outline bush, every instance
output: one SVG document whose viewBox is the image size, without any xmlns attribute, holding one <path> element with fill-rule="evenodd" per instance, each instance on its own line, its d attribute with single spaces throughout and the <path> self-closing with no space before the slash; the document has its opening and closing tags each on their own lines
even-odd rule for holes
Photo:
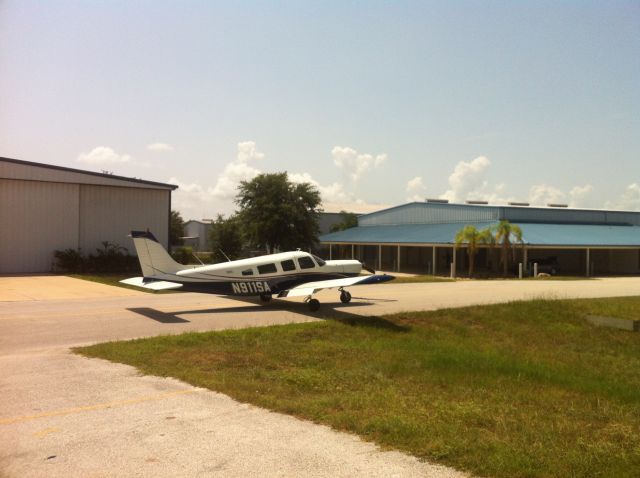
<svg viewBox="0 0 640 478">
<path fill-rule="evenodd" d="M 64 272 L 87 272 L 104 273 L 127 272 L 134 272 L 139 271 L 139 265 L 137 257 L 130 255 L 125 247 L 109 241 L 102 241 L 102 248 L 98 248 L 95 255 L 92 254 L 87 257 L 83 256 L 80 250 L 68 249 L 61 251 L 55 251 L 54 256 L 57 260 L 56 268 Z"/>
<path fill-rule="evenodd" d="M 71 272 L 73 273 L 84 272 L 85 264 L 85 260 L 80 251 L 81 250 L 69 249 L 54 251 L 54 256 L 57 261 L 56 264 L 56 269 L 65 272 Z"/>
<path fill-rule="evenodd" d="M 178 247 L 172 251 L 171 256 L 175 261 L 185 265 L 191 263 L 195 260 L 193 257 L 193 249 L 190 247 Z"/>
</svg>

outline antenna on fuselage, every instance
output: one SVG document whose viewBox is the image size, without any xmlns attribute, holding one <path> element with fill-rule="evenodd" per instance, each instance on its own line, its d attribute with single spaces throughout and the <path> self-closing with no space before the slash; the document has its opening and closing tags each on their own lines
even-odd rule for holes
<svg viewBox="0 0 640 478">
<path fill-rule="evenodd" d="M 205 265 L 202 261 L 195 253 L 196 252 L 192 252 L 193 257 L 194 257 L 199 261 L 197 262 L 201 262 L 199 263 L 204 266 Z"/>
<path fill-rule="evenodd" d="M 227 259 L 227 261 L 231 262 L 231 259 L 226 255 L 222 249 L 218 249 L 221 254 Z"/>
</svg>

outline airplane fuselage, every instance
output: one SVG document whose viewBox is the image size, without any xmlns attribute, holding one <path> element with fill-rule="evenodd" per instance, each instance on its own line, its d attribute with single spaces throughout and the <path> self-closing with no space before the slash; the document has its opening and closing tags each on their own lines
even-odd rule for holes
<svg viewBox="0 0 640 478">
<path fill-rule="evenodd" d="M 170 273 L 159 270 L 152 276 L 144 279 L 150 281 L 159 280 L 182 284 L 182 291 L 204 292 L 223 295 L 246 296 L 260 296 L 277 294 L 304 283 L 357 276 L 361 273 L 362 265 L 358 260 L 340 260 L 326 261 L 302 251 L 294 251 L 204 266 L 195 266 Z"/>
</svg>

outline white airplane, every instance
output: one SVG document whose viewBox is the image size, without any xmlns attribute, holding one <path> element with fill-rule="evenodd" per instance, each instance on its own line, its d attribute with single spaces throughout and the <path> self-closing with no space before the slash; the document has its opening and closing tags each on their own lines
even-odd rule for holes
<svg viewBox="0 0 640 478">
<path fill-rule="evenodd" d="M 351 302 L 351 294 L 344 288 L 349 286 L 380 283 L 395 279 L 390 274 L 377 275 L 357 260 L 335 260 L 325 261 L 314 255 L 301 251 L 280 253 L 210 265 L 188 266 L 176 263 L 150 231 L 131 231 L 143 276 L 121 280 L 122 283 L 153 290 L 179 289 L 183 291 L 210 293 L 231 296 L 259 296 L 263 302 L 269 302 L 274 294 L 280 298 L 305 296 L 310 311 L 318 311 L 320 304 L 312 295 L 322 289 L 339 288 L 341 303 Z M 373 275 L 360 275 L 363 268 Z"/>
</svg>

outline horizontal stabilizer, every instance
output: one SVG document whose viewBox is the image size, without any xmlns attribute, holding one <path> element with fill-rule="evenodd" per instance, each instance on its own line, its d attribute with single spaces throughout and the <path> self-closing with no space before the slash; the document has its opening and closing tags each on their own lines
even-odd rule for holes
<svg viewBox="0 0 640 478">
<path fill-rule="evenodd" d="M 140 287 L 156 291 L 175 289 L 182 287 L 182 284 L 166 281 L 147 279 L 143 277 L 134 277 L 132 278 L 126 279 L 119 281 L 121 283 L 133 286 Z"/>
<path fill-rule="evenodd" d="M 386 274 L 379 275 L 370 275 L 328 280 L 304 283 L 290 289 L 279 294 L 279 297 L 293 297 L 308 296 L 322 289 L 360 285 L 375 284 L 389 281 L 394 279 L 394 276 Z"/>
</svg>

